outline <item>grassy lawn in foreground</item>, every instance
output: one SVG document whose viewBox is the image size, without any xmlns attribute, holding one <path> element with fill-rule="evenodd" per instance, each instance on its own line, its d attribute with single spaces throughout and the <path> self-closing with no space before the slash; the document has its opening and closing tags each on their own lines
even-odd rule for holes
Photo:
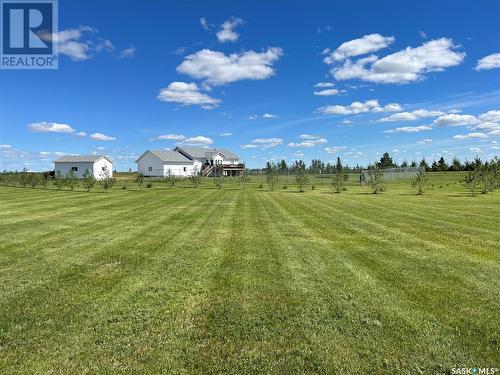
<svg viewBox="0 0 500 375">
<path fill-rule="evenodd" d="M 335 195 L 326 184 L 300 195 L 293 186 L 271 192 L 254 184 L 243 190 L 232 183 L 219 190 L 206 180 L 198 190 L 183 183 L 170 190 L 159 182 L 149 189 L 122 182 L 106 194 L 97 189 L 91 193 L 8 187 L 0 187 L 0 370 L 9 373 L 95 373 L 99 372 L 146 373 L 367 373 L 449 373 L 452 367 L 499 367 L 500 312 L 500 192 L 469 197 L 458 183 L 462 174 L 430 174 L 434 188 L 422 196 L 416 196 L 406 180 L 390 183 L 388 191 L 378 196 L 352 182 L 346 191 Z"/>
</svg>

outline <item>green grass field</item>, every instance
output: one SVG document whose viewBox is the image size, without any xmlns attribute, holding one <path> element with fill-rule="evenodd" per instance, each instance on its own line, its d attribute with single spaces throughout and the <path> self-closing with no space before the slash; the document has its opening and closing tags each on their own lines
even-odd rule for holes
<svg viewBox="0 0 500 375">
<path fill-rule="evenodd" d="M 140 190 L 134 185 L 121 182 L 106 194 L 97 188 L 91 193 L 0 186 L 0 372 L 77 374 L 84 373 L 258 373 L 419 374 L 450 373 L 452 367 L 500 367 L 500 192 L 470 197 L 459 184 L 461 173 L 430 174 L 434 187 L 423 196 L 416 196 L 407 180 L 389 183 L 387 192 L 373 196 L 367 188 L 351 183 L 346 191 L 335 195 L 325 184 L 303 194 L 296 193 L 293 185 L 270 192 L 253 184 L 242 190 L 232 183 L 219 190 L 206 180 L 199 189 L 178 186 L 170 190 L 160 183 Z"/>
</svg>

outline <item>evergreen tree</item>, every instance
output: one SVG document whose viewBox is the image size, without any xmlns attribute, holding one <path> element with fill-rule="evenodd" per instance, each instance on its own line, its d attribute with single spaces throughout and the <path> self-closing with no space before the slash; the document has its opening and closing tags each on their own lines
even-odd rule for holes
<svg viewBox="0 0 500 375">
<path fill-rule="evenodd" d="M 288 167 L 286 162 L 283 158 L 279 163 L 278 167 L 279 171 L 281 174 L 285 174 L 288 170 Z"/>
<path fill-rule="evenodd" d="M 430 169 L 430 168 L 426 160 L 425 159 L 424 157 L 420 162 L 419 165 L 419 167 L 424 169 L 425 171 L 429 171 Z"/>
<path fill-rule="evenodd" d="M 448 169 L 448 165 L 443 157 L 440 157 L 439 161 L 438 162 L 438 166 L 440 171 L 447 171 Z"/>
<path fill-rule="evenodd" d="M 389 153 L 385 152 L 381 158 L 379 164 L 378 162 L 379 167 L 383 169 L 386 168 L 391 168 L 395 167 L 395 163 L 394 163 L 392 158 L 390 157 Z"/>
<path fill-rule="evenodd" d="M 462 165 L 460 161 L 457 157 L 454 157 L 452 160 L 452 162 L 448 169 L 451 171 L 461 171 L 462 169 Z"/>
</svg>

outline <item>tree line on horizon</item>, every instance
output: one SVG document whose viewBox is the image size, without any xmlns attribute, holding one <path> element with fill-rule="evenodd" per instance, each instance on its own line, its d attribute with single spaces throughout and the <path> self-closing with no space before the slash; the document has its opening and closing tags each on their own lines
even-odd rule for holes
<svg viewBox="0 0 500 375">
<path fill-rule="evenodd" d="M 296 160 L 290 165 L 283 159 L 278 162 L 268 161 L 263 169 L 264 172 L 275 167 L 278 174 L 295 173 L 299 171 L 304 171 L 310 174 L 335 174 L 342 170 L 352 173 L 360 172 L 366 170 L 394 168 L 398 168 L 419 167 L 428 172 L 463 171 L 473 171 L 492 163 L 496 163 L 498 159 L 497 156 L 489 161 L 483 161 L 477 156 L 471 161 L 466 159 L 462 162 L 459 158 L 455 157 L 449 163 L 442 157 L 429 163 L 424 157 L 419 161 L 414 160 L 410 162 L 405 160 L 400 164 L 394 161 L 388 152 L 385 152 L 379 160 L 366 166 L 357 165 L 352 167 L 348 165 L 343 165 L 340 157 L 337 157 L 336 163 L 326 162 L 319 159 L 312 159 L 310 165 L 306 165 L 303 160 Z"/>
</svg>

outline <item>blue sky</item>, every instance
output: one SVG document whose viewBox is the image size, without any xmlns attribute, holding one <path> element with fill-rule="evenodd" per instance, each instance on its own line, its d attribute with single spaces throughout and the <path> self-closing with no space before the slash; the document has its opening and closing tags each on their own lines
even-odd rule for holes
<svg viewBox="0 0 500 375">
<path fill-rule="evenodd" d="M 500 2 L 476 1 L 379 1 L 375 2 L 289 1 L 250 2 L 222 1 L 59 1 L 59 70 L 5 70 L 0 72 L 0 169 L 44 170 L 52 167 L 51 161 L 61 154 L 106 153 L 114 159 L 118 170 L 136 169 L 134 159 L 147 149 L 173 148 L 180 144 L 230 148 L 250 167 L 262 167 L 267 160 L 321 159 L 329 162 L 339 156 L 350 165 L 370 163 L 387 150 L 397 161 L 459 157 L 488 159 L 499 153 L 500 123 Z"/>
</svg>

